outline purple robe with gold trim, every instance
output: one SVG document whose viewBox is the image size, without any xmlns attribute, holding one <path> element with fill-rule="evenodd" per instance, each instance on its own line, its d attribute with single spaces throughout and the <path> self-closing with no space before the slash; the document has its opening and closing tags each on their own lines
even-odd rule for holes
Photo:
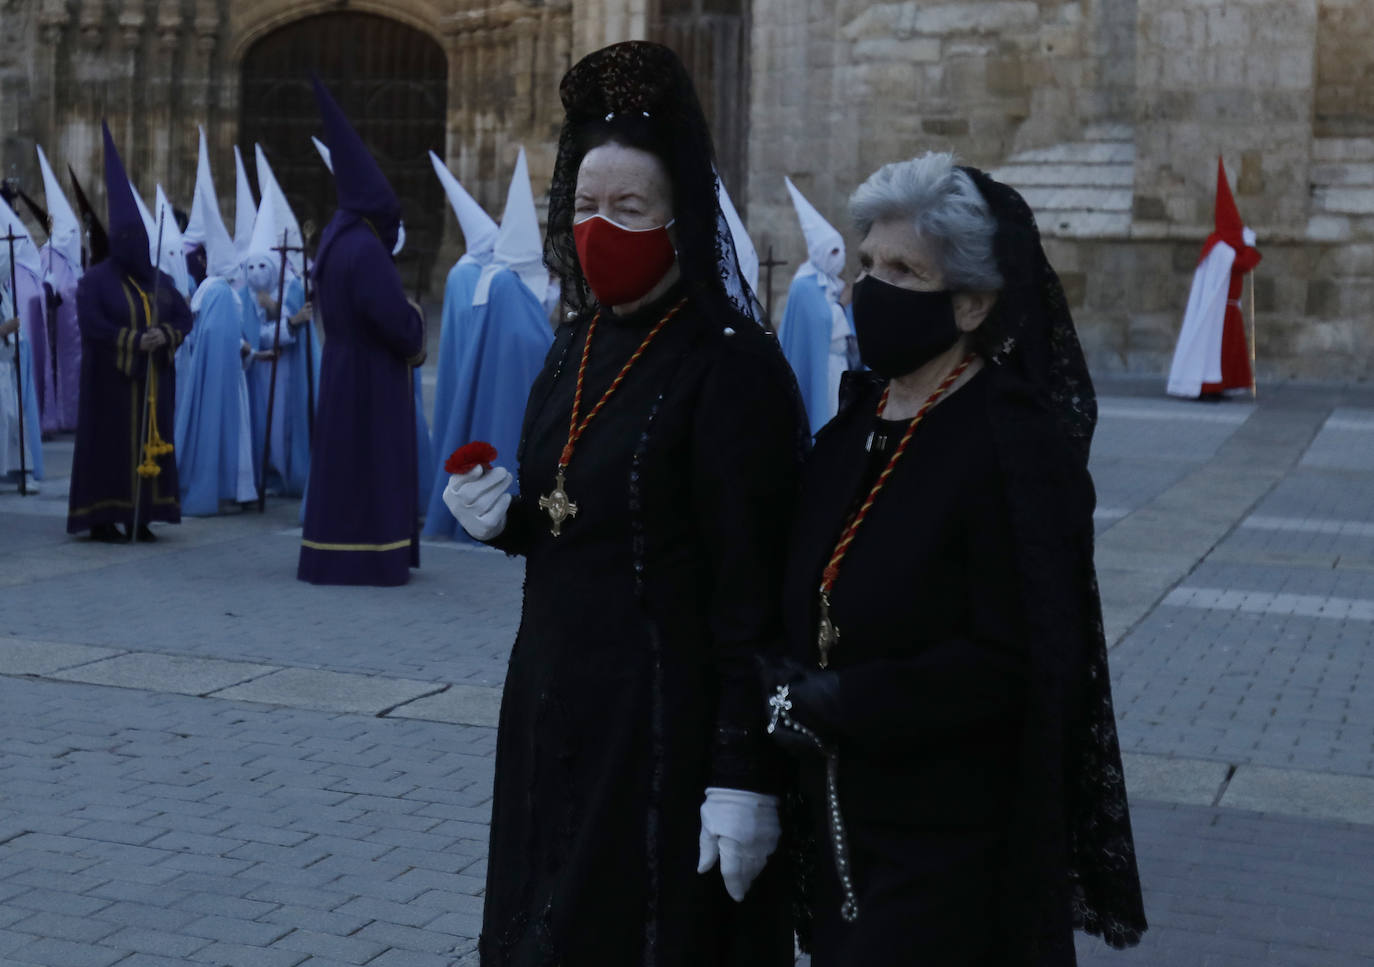
<svg viewBox="0 0 1374 967">
<path fill-rule="evenodd" d="M 135 485 L 142 485 L 139 522 L 180 522 L 180 512 L 175 454 L 168 452 L 156 458 L 159 475 L 141 478 L 137 473 L 148 437 L 155 434 L 170 443 L 174 435 L 175 378 L 172 356 L 191 328 L 191 311 L 170 277 L 163 273 L 158 298 L 157 324 L 167 337 L 167 345 L 149 354 L 138 349 L 138 341 L 148 328 L 153 291 L 125 274 L 114 260 L 93 265 L 78 284 L 77 301 L 82 350 L 79 416 L 69 498 L 68 533 L 79 533 L 101 523 L 133 523 Z M 149 429 L 140 431 L 146 378 L 152 378 L 156 404 L 149 412 Z"/>
<path fill-rule="evenodd" d="M 386 247 L 365 220 L 341 211 L 326 231 L 328 257 L 317 265 L 315 296 L 325 334 L 313 448 L 298 578 L 316 584 L 397 585 L 407 582 L 410 568 L 419 565 L 416 425 L 411 369 L 422 360 L 425 336 L 422 318 L 406 300 L 402 283 Z"/>
</svg>

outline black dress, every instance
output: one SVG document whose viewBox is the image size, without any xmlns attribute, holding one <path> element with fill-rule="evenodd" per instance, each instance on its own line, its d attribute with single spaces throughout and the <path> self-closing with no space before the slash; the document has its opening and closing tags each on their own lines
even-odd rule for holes
<svg viewBox="0 0 1374 967">
<path fill-rule="evenodd" d="M 566 491 L 579 510 L 555 538 L 537 497 L 550 492 L 565 441 L 588 317 L 561 327 L 527 405 L 519 473 L 520 491 L 495 546 L 527 557 L 524 606 L 507 676 L 500 720 L 481 954 L 482 965 L 636 967 L 653 965 L 790 964 L 793 950 L 781 864 L 771 862 L 741 905 L 728 899 L 718 871 L 696 874 L 700 807 L 707 785 L 776 792 L 779 768 L 763 733 L 763 705 L 754 667 L 755 654 L 781 651 L 780 591 L 786 533 L 794 505 L 798 463 L 798 415 L 787 365 L 769 336 L 743 318 L 713 316 L 693 298 L 662 331 L 579 441 L 566 478 Z M 581 413 L 587 414 L 651 327 L 687 291 L 682 287 L 626 318 L 605 313 L 594 337 Z"/>
<path fill-rule="evenodd" d="M 1000 964 L 998 878 L 1015 788 L 1028 661 L 1004 484 L 992 439 L 987 408 L 987 372 L 982 371 L 928 413 L 851 545 L 831 594 L 831 615 L 841 634 L 830 658 L 840 689 L 836 738 L 840 766 L 840 804 L 846 825 L 860 916 L 850 925 L 838 916 L 842 900 L 825 819 L 825 796 L 820 768 L 804 769 L 803 788 L 819 849 L 814 907 L 815 967 L 856 964 Z M 875 419 L 878 392 L 870 390 L 820 433 L 806 471 L 785 586 L 788 643 L 793 656 L 814 669 L 818 590 L 822 572 L 852 510 L 863 501 L 908 423 Z"/>
</svg>

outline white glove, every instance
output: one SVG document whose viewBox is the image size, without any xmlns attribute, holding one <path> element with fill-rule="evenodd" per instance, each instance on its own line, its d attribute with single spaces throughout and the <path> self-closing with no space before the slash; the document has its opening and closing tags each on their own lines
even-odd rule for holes
<svg viewBox="0 0 1374 967">
<path fill-rule="evenodd" d="M 777 797 L 748 791 L 708 786 L 701 810 L 700 853 L 698 874 L 710 871 L 719 858 L 721 873 L 728 893 L 737 903 L 744 899 L 751 885 L 777 846 L 781 832 Z"/>
<path fill-rule="evenodd" d="M 489 471 L 479 465 L 463 474 L 452 474 L 442 496 L 447 507 L 467 533 L 477 540 L 486 542 L 496 537 L 505 529 L 507 512 L 513 496 L 506 492 L 512 478 L 511 472 L 501 467 L 494 467 Z"/>
</svg>

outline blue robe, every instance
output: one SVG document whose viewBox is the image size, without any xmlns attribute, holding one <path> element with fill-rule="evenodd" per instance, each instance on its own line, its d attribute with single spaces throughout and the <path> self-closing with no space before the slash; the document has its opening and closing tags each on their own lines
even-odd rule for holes
<svg viewBox="0 0 1374 967">
<path fill-rule="evenodd" d="M 832 391 L 829 371 L 833 322 L 830 300 L 814 274 L 793 280 L 778 333 L 781 347 L 796 376 L 807 412 L 810 428 L 813 435 L 834 416 L 838 406 L 838 396 Z"/>
<path fill-rule="evenodd" d="M 280 331 L 281 355 L 277 363 L 271 447 L 267 480 L 269 491 L 291 497 L 302 497 L 306 491 L 311 455 L 308 406 L 309 384 L 305 368 L 305 328 L 291 326 L 285 321 L 299 312 L 305 303 L 303 283 L 297 277 L 286 283 Z M 249 377 L 253 414 L 255 469 L 260 478 L 272 371 L 271 361 L 259 360 L 253 364 Z M 274 323 L 268 320 L 264 309 L 257 304 L 256 294 L 246 286 L 240 295 L 248 328 L 256 334 L 247 338 L 259 350 L 271 350 L 275 343 Z M 311 347 L 317 400 L 319 389 L 320 348 L 318 339 L 311 338 Z"/>
<path fill-rule="evenodd" d="M 195 344 L 184 373 L 179 373 L 176 422 L 175 443 L 183 514 L 201 516 L 217 514 L 221 500 L 241 500 L 240 473 L 245 471 L 252 478 L 251 434 L 247 392 L 240 351 L 245 336 L 242 325 L 243 316 L 237 295 L 227 281 L 213 282 L 203 298 L 194 324 Z M 248 467 L 241 467 L 241 457 L 247 457 Z"/>
<path fill-rule="evenodd" d="M 473 294 L 482 270 L 481 264 L 465 254 L 451 269 L 447 278 L 442 315 L 440 340 L 437 358 L 430 473 L 427 483 L 428 489 L 420 505 L 427 508 L 425 536 L 441 533 L 452 536 L 453 528 L 447 525 L 435 530 L 436 518 L 451 517 L 440 498 L 449 475 L 442 467 L 448 455 L 465 441 L 450 445 L 449 429 L 459 388 L 459 376 L 470 339 L 470 325 Z"/>
<path fill-rule="evenodd" d="M 417 450 L 413 370 L 424 354 L 424 325 L 418 313 L 408 304 L 398 272 L 375 231 L 362 218 L 341 210 L 326 230 L 316 271 L 315 298 L 325 332 L 313 458 L 315 471 L 309 478 L 298 578 L 311 583 L 386 586 L 406 583 L 411 566 L 418 566 Z"/>
<path fill-rule="evenodd" d="M 413 372 L 414 407 L 417 439 L 417 508 L 426 508 L 430 499 L 435 467 L 434 446 L 424 408 L 421 369 L 417 366 Z"/>
<path fill-rule="evenodd" d="M 533 381 L 540 372 L 554 336 L 541 302 L 510 269 L 501 269 L 491 281 L 488 303 L 471 309 L 470 330 L 465 334 L 453 383 L 455 392 L 443 438 L 436 437 L 436 456 L 441 462 L 461 445 L 481 439 L 496 447 L 499 463 L 514 473 L 525 408 Z M 443 485 L 435 481 L 424 530 L 425 536 L 445 536 L 471 541 L 442 502 Z"/>
<path fill-rule="evenodd" d="M 0 345 L 0 350 L 12 360 L 15 340 L 19 340 L 20 360 L 20 389 L 24 420 L 24 436 L 26 460 L 31 480 L 40 481 L 45 477 L 41 441 L 41 411 L 38 404 L 39 396 L 36 387 L 33 346 L 31 338 L 37 326 L 28 326 L 21 322 L 24 338 L 18 333 L 11 335 L 9 345 Z M 31 289 L 25 284 L 26 274 L 21 270 L 17 275 L 20 291 L 20 309 L 17 314 L 21 319 L 30 322 L 35 318 L 40 319 L 43 307 L 37 288 Z M 10 303 L 9 296 L 0 297 L 0 303 Z M 17 478 L 18 464 L 12 468 Z M 5 317 L 0 311 L 0 320 Z"/>
</svg>

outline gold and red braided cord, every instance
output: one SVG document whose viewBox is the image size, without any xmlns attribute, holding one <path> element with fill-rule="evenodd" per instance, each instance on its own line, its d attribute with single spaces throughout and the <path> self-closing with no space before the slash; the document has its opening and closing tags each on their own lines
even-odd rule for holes
<svg viewBox="0 0 1374 967">
<path fill-rule="evenodd" d="M 970 354 L 941 382 L 911 419 L 900 441 L 857 512 L 853 515 L 841 536 L 823 573 L 820 593 L 828 598 L 838 576 L 839 567 L 865 518 L 893 472 L 897 463 L 907 448 L 918 426 L 929 411 L 933 408 L 970 366 L 977 356 Z M 890 392 L 890 386 L 883 392 L 877 411 L 879 415 L 883 412 Z"/>
</svg>

